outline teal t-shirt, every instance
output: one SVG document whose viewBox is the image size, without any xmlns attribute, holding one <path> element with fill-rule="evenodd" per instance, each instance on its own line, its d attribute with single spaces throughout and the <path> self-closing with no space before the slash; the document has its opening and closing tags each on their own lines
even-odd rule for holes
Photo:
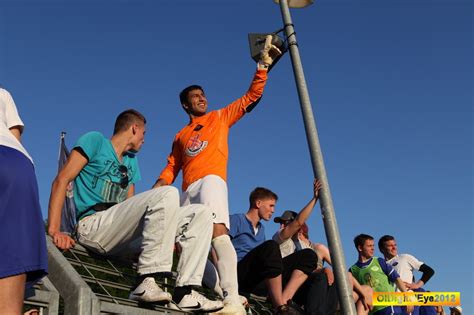
<svg viewBox="0 0 474 315">
<path fill-rule="evenodd" d="M 127 153 L 122 158 L 122 162 L 120 162 L 117 156 L 110 140 L 104 137 L 101 133 L 93 131 L 85 134 L 78 139 L 74 149 L 81 150 L 88 157 L 88 162 L 78 175 L 74 181 L 74 200 L 76 205 L 77 217 L 78 221 L 84 217 L 96 212 L 90 208 L 100 203 L 119 203 L 126 199 L 129 186 L 141 179 L 137 158 L 134 153 Z"/>
</svg>

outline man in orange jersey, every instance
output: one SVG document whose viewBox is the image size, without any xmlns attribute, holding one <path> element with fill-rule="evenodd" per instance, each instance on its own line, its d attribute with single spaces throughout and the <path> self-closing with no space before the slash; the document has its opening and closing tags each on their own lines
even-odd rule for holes
<svg viewBox="0 0 474 315">
<path fill-rule="evenodd" d="M 154 188 L 173 183 L 181 169 L 183 173 L 183 179 L 181 205 L 185 205 L 197 203 L 208 205 L 213 213 L 213 227 L 212 246 L 217 256 L 217 268 L 223 293 L 225 306 L 220 313 L 231 314 L 245 314 L 245 310 L 242 305 L 238 295 L 237 272 L 237 258 L 235 250 L 228 234 L 230 228 L 226 179 L 228 154 L 228 135 L 230 127 L 251 110 L 262 95 L 267 78 L 267 69 L 281 53 L 278 48 L 271 44 L 272 36 L 268 34 L 264 44 L 253 80 L 246 94 L 225 107 L 215 111 L 207 112 L 208 103 L 203 88 L 197 85 L 193 85 L 186 88 L 180 93 L 180 101 L 190 120 L 189 124 L 176 134 L 173 143 L 172 151 L 168 158 L 168 162 L 155 184 Z"/>
</svg>

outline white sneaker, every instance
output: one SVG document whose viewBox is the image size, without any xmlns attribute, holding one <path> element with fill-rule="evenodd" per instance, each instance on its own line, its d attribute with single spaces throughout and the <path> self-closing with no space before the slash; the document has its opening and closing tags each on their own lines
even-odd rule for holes
<svg viewBox="0 0 474 315">
<path fill-rule="evenodd" d="M 220 310 L 212 314 L 221 315 L 247 315 L 245 307 L 240 303 L 237 304 L 233 303 L 224 303 L 224 307 Z"/>
<path fill-rule="evenodd" d="M 208 299 L 196 291 L 192 290 L 190 294 L 185 295 L 181 300 L 178 305 L 182 310 L 187 311 L 197 311 L 212 312 L 224 308 L 222 301 L 213 301 Z"/>
<path fill-rule="evenodd" d="M 138 301 L 147 302 L 155 302 L 166 301 L 168 302 L 172 300 L 171 294 L 162 290 L 156 283 L 154 277 L 148 277 L 143 280 L 141 284 L 135 288 L 136 289 L 129 294 L 129 299 Z"/>
</svg>

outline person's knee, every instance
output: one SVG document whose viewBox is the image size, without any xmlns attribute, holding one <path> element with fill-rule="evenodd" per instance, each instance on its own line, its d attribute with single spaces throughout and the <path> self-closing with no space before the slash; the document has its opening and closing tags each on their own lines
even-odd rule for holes
<svg viewBox="0 0 474 315">
<path fill-rule="evenodd" d="M 195 217 L 198 218 L 200 222 L 204 222 L 203 221 L 211 223 L 212 221 L 212 213 L 211 209 L 207 206 L 200 204 L 194 204 L 193 206 L 192 204 L 193 210 L 194 214 L 195 212 Z"/>
<path fill-rule="evenodd" d="M 281 254 L 280 249 L 278 243 L 272 240 L 270 240 L 261 244 L 261 259 L 263 262 L 264 270 L 264 278 L 273 278 L 283 273 L 283 266 Z"/>
<path fill-rule="evenodd" d="M 178 198 L 179 200 L 179 192 L 177 188 L 173 186 L 169 185 L 165 186 L 164 186 L 157 188 L 155 188 L 156 191 L 162 194 L 166 195 L 166 197 L 171 198 Z"/>
<path fill-rule="evenodd" d="M 176 208 L 179 207 L 179 192 L 177 188 L 173 186 L 163 186 L 151 190 L 152 193 L 150 197 L 154 202 L 161 202 L 165 203 L 165 206 L 170 207 Z"/>
<path fill-rule="evenodd" d="M 293 254 L 297 256 L 297 260 L 296 269 L 300 270 L 306 274 L 309 275 L 316 269 L 318 259 L 316 254 L 313 250 L 309 249 L 304 249 Z"/>
<path fill-rule="evenodd" d="M 272 240 L 267 240 L 269 241 L 266 241 L 260 245 L 258 245 L 262 248 L 262 252 L 263 252 L 267 255 L 272 256 L 272 257 L 277 255 L 278 254 L 280 258 L 281 256 L 281 254 L 280 249 L 278 243 Z"/>
<path fill-rule="evenodd" d="M 269 241 L 266 241 L 260 245 L 261 249 L 261 256 L 262 254 L 264 260 L 267 261 L 277 261 L 281 262 L 282 258 L 280 250 L 278 243 L 272 240 L 267 240 Z"/>
</svg>

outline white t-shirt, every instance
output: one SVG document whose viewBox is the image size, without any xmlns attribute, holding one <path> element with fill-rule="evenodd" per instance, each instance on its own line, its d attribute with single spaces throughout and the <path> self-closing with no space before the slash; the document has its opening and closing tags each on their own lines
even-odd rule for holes
<svg viewBox="0 0 474 315">
<path fill-rule="evenodd" d="M 0 145 L 6 146 L 17 150 L 21 152 L 28 158 L 33 162 L 32 158 L 30 156 L 22 145 L 11 132 L 9 128 L 16 126 L 24 126 L 22 121 L 18 114 L 14 101 L 9 92 L 4 89 L 0 88 Z"/>
<path fill-rule="evenodd" d="M 308 241 L 309 242 L 306 242 L 300 239 L 299 238 L 297 242 L 299 243 L 300 247 L 301 248 L 297 249 L 295 242 L 292 238 L 286 239 L 287 240 L 282 240 L 280 234 L 281 230 L 277 232 L 276 232 L 272 238 L 275 241 L 279 244 L 281 254 L 282 258 L 283 258 L 294 253 L 298 250 L 306 249 L 308 248 L 313 250 L 317 255 L 318 259 L 318 263 L 317 264 L 318 268 L 322 268 L 323 267 L 323 263 L 321 254 L 314 248 L 312 243 Z"/>
<path fill-rule="evenodd" d="M 412 255 L 406 254 L 398 255 L 387 261 L 387 263 L 393 266 L 395 270 L 399 273 L 401 280 L 408 283 L 412 283 L 414 277 L 413 270 L 418 270 L 424 263 L 420 261 Z"/>
<path fill-rule="evenodd" d="M 282 258 L 294 253 L 296 251 L 296 247 L 292 239 L 291 238 L 284 240 L 281 239 L 280 235 L 280 231 L 279 231 L 274 234 L 274 235 L 272 239 L 279 244 L 281 254 Z"/>
</svg>

